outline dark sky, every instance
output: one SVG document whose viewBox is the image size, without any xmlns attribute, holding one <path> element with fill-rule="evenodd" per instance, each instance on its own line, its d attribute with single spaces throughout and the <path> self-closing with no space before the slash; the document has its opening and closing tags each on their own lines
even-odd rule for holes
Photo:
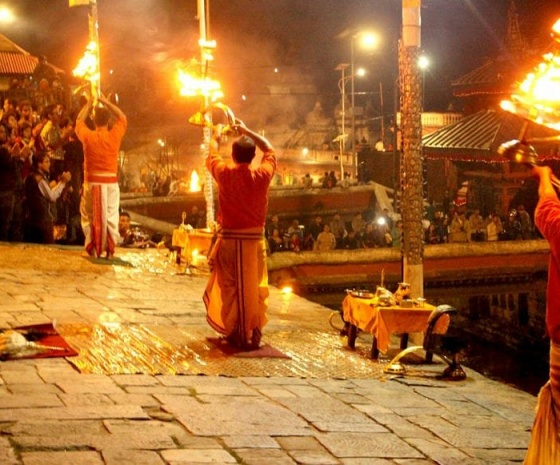
<svg viewBox="0 0 560 465">
<path fill-rule="evenodd" d="M 350 61 L 350 40 L 337 38 L 345 30 L 366 28 L 376 30 L 382 38 L 382 47 L 375 55 L 357 54 L 356 59 L 371 69 L 370 80 L 360 85 L 376 88 L 378 80 L 390 81 L 395 69 L 396 56 L 395 47 L 400 32 L 401 0 L 210 0 L 211 35 L 218 41 L 215 69 L 226 90 L 226 101 L 236 105 L 242 93 L 259 92 L 259 83 L 266 82 L 277 67 L 290 79 L 309 78 L 318 88 L 316 99 L 328 107 L 338 96 L 336 64 Z M 198 25 L 195 0 L 98 0 L 102 66 L 105 71 L 115 69 L 114 86 L 127 86 L 136 91 L 135 78 L 156 86 L 169 86 L 168 94 L 173 95 L 176 63 L 197 56 Z M 422 45 L 432 64 L 426 75 L 426 93 L 428 101 L 435 107 L 444 105 L 449 95 L 449 82 L 479 65 L 487 58 L 495 55 L 504 36 L 507 25 L 507 0 L 422 0 Z M 16 23 L 2 26 L 2 32 L 34 55 L 45 55 L 50 62 L 70 72 L 83 52 L 87 39 L 87 7 L 68 8 L 68 0 L 30 0 L 0 1 L 0 5 L 11 6 L 18 19 Z M 520 25 L 529 40 L 542 41 L 548 36 L 552 24 L 560 15 L 560 2 L 556 0 L 516 0 Z"/>
</svg>

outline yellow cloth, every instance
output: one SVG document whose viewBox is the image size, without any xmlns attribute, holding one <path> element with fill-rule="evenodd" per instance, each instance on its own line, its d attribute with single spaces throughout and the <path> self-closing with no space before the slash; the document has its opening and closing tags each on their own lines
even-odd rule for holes
<svg viewBox="0 0 560 465">
<path fill-rule="evenodd" d="M 353 297 L 349 295 L 343 300 L 343 308 L 344 320 L 357 327 L 376 336 L 378 349 L 383 352 L 388 351 L 390 340 L 390 334 L 424 332 L 427 328 L 428 320 L 435 307 L 430 305 L 420 308 L 384 307 L 373 305 L 372 300 Z M 449 323 L 449 315 L 444 315 L 437 322 L 434 332 L 438 334 L 446 333 Z"/>
<path fill-rule="evenodd" d="M 268 321 L 267 314 L 269 292 L 268 287 L 268 277 L 266 265 L 266 247 L 262 228 L 251 228 L 242 230 L 221 230 L 213 247 L 209 254 L 208 259 L 212 271 L 203 298 L 207 311 L 207 321 L 216 331 L 229 337 L 234 337 L 237 343 L 244 346 L 250 344 L 254 330 L 260 331 Z"/>
<path fill-rule="evenodd" d="M 172 247 L 180 247 L 183 249 L 189 249 L 189 237 L 188 232 L 184 227 L 180 227 L 173 230 L 172 241 Z"/>
<path fill-rule="evenodd" d="M 541 465 L 560 464 L 559 429 L 558 420 L 560 401 L 560 345 L 555 343 L 551 343 L 550 352 L 550 376 L 549 380 L 543 387 L 540 392 L 538 397 L 536 414 L 532 429 L 531 438 L 525 460 L 523 465 Z"/>
</svg>

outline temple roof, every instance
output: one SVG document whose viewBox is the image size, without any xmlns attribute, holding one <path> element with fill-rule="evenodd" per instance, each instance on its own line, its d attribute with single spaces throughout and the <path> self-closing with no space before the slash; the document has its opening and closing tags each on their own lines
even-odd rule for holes
<svg viewBox="0 0 560 465">
<path fill-rule="evenodd" d="M 506 95 L 510 95 L 517 81 L 521 80 L 542 58 L 542 54 L 529 54 L 525 52 L 521 52 L 518 54 L 507 54 L 486 62 L 481 66 L 452 82 L 451 84 L 453 95 L 457 97 L 467 97 L 471 95 L 477 95 L 490 94 L 497 95 L 501 94 Z"/>
<path fill-rule="evenodd" d="M 503 45 L 500 53 L 497 57 L 487 61 L 477 68 L 460 77 L 451 83 L 452 92 L 455 97 L 467 97 L 473 95 L 510 95 L 515 82 L 520 80 L 542 60 L 543 51 L 530 50 L 519 26 L 518 16 L 514 0 L 509 0 L 507 32 L 503 41 Z"/>
<path fill-rule="evenodd" d="M 0 75 L 29 75 L 34 73 L 42 62 L 40 58 L 32 55 L 2 34 L 0 34 Z M 50 67 L 57 73 L 63 73 L 63 70 L 60 69 L 49 63 L 43 63 Z"/>
<path fill-rule="evenodd" d="M 32 74 L 39 62 L 38 58 L 33 56 L 29 53 L 10 40 L 5 35 L 0 34 L 0 74 L 8 75 L 19 74 Z"/>
<path fill-rule="evenodd" d="M 497 150 L 503 143 L 520 138 L 525 124 L 527 124 L 527 130 L 525 134 L 527 139 L 542 137 L 560 136 L 560 132 L 527 120 L 511 113 L 501 110 L 484 110 L 466 117 L 456 123 L 424 136 L 422 140 L 424 155 L 430 159 L 446 158 L 455 161 L 477 161 L 493 163 L 500 163 L 508 161 L 497 154 Z M 560 141 L 543 146 L 539 145 L 537 150 L 541 159 L 560 159 Z"/>
</svg>

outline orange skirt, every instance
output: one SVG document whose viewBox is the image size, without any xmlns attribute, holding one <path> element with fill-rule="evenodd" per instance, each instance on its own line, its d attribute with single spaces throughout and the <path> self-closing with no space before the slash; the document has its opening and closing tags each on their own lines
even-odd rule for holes
<svg viewBox="0 0 560 465">
<path fill-rule="evenodd" d="M 207 321 L 216 331 L 229 337 L 234 337 L 239 345 L 245 346 L 250 344 L 254 330 L 259 332 L 268 322 L 267 313 L 269 292 L 268 287 L 268 277 L 266 265 L 266 248 L 262 228 L 252 228 L 243 230 L 222 230 L 218 232 L 218 236 L 213 248 L 209 255 L 208 260 L 212 271 L 203 298 L 207 311 Z"/>
</svg>

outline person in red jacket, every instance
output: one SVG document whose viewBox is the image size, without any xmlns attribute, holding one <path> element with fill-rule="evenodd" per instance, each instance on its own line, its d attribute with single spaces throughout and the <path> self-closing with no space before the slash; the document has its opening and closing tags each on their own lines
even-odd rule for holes
<svg viewBox="0 0 560 465">
<path fill-rule="evenodd" d="M 560 463 L 560 304 L 560 201 L 551 181 L 553 177 L 550 167 L 544 166 L 534 166 L 533 172 L 539 179 L 539 199 L 535 212 L 535 224 L 550 245 L 550 256 L 547 289 L 546 324 L 547 335 L 550 339 L 550 365 L 549 380 L 542 388 L 538 397 L 537 411 L 532 430 L 530 442 L 524 465 L 544 465 Z"/>
<path fill-rule="evenodd" d="M 207 310 L 207 321 L 218 332 L 225 335 L 230 344 L 248 350 L 259 348 L 263 328 L 267 322 L 268 291 L 268 277 L 266 265 L 266 245 L 264 233 L 269 194 L 269 186 L 276 170 L 276 156 L 272 146 L 264 137 L 254 132 L 238 121 L 234 129 L 241 135 L 232 145 L 232 162 L 226 162 L 213 146 L 205 163 L 218 186 L 219 206 L 217 218 L 217 238 L 208 257 L 212 272 L 203 297 Z M 259 166 L 253 167 L 252 163 L 256 153 L 256 146 L 264 153 Z"/>
<path fill-rule="evenodd" d="M 83 143 L 84 161 L 84 180 L 80 210 L 82 221 L 82 227 L 85 238 L 85 248 L 90 256 L 100 257 L 105 252 L 108 259 L 113 257 L 116 245 L 121 241 L 118 229 L 119 217 L 120 192 L 117 178 L 118 158 L 121 142 L 127 127 L 127 118 L 121 110 L 104 96 L 100 96 L 99 101 L 102 105 L 95 108 L 93 121 L 95 125 L 95 130 L 90 129 L 87 125 L 86 121 L 93 108 L 93 101 L 91 97 L 78 114 L 75 131 L 78 138 Z M 111 117 L 115 117 L 116 121 L 109 127 Z"/>
</svg>

